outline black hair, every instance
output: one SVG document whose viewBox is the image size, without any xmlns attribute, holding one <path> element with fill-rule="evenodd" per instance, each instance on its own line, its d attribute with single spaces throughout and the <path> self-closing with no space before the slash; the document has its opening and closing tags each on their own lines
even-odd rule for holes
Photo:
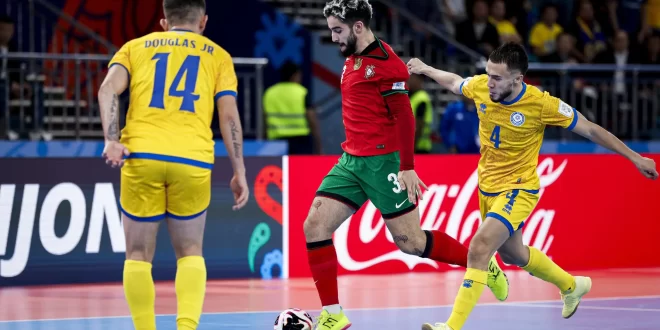
<svg viewBox="0 0 660 330">
<path fill-rule="evenodd" d="M 333 0 L 326 3 L 323 11 L 325 17 L 334 16 L 342 22 L 351 26 L 358 21 L 361 21 L 368 28 L 369 28 L 373 13 L 373 9 L 368 0 Z"/>
<path fill-rule="evenodd" d="M 0 15 L 0 23 L 9 24 L 14 24 L 14 20 L 10 16 L 6 15 Z"/>
<path fill-rule="evenodd" d="M 509 71 L 513 71 L 515 70 L 520 71 L 522 75 L 525 75 L 528 69 L 528 56 L 523 46 L 516 43 L 509 42 L 501 45 L 490 54 L 488 59 L 493 63 L 498 64 L 506 64 Z"/>
<path fill-rule="evenodd" d="M 546 3 L 541 7 L 540 14 L 541 12 L 541 16 L 545 15 L 546 11 L 550 9 L 555 9 L 558 13 L 559 11 L 559 9 L 557 5 L 553 3 Z"/>
<path fill-rule="evenodd" d="M 200 16 L 200 12 L 203 15 L 206 11 L 206 0 L 163 0 L 163 8 L 165 16 L 170 25 L 190 23 L 196 23 Z"/>
<path fill-rule="evenodd" d="M 300 67 L 296 64 L 290 61 L 288 61 L 279 69 L 280 77 L 281 81 L 289 81 L 296 73 L 300 71 Z"/>
</svg>

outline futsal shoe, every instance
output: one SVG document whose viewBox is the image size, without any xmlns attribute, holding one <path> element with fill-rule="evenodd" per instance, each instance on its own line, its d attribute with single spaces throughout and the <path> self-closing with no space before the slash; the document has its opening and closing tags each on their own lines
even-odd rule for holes
<svg viewBox="0 0 660 330">
<path fill-rule="evenodd" d="M 434 325 L 428 324 L 430 323 L 424 323 L 426 324 L 422 325 L 422 330 L 453 330 L 447 324 L 443 323 L 437 323 Z"/>
<path fill-rule="evenodd" d="M 506 275 L 499 266 L 494 255 L 490 260 L 488 268 L 488 272 L 487 285 L 498 300 L 503 301 L 507 299 L 509 292 L 509 283 L 508 279 Z"/>
<path fill-rule="evenodd" d="M 347 318 L 342 310 L 337 314 L 332 314 L 324 309 L 319 316 L 315 325 L 314 330 L 344 330 L 348 329 L 352 325 L 348 318 Z"/>
<path fill-rule="evenodd" d="M 575 276 L 575 287 L 571 292 L 561 293 L 561 298 L 564 304 L 562 311 L 562 316 L 567 319 L 571 317 L 577 310 L 583 296 L 587 294 L 591 290 L 592 284 L 590 277 Z"/>
</svg>

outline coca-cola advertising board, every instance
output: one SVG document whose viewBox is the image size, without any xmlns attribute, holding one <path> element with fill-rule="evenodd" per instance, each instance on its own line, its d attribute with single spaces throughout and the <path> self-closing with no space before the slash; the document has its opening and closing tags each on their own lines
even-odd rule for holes
<svg viewBox="0 0 660 330">
<path fill-rule="evenodd" d="M 538 170 L 541 180 L 540 201 L 525 223 L 523 234 L 524 243 L 538 248 L 567 270 L 641 267 L 660 267 L 660 254 L 642 251 L 655 251 L 660 233 L 660 217 L 658 210 L 660 199 L 660 181 L 652 181 L 642 176 L 631 162 L 617 155 L 554 155 L 539 157 Z M 419 206 L 422 228 L 444 231 L 467 245 L 481 223 L 478 200 L 477 179 L 478 156 L 436 155 L 416 155 L 416 171 L 429 188 Z M 333 238 L 339 261 L 339 274 L 388 274 L 393 273 L 449 270 L 455 267 L 418 257 L 403 254 L 396 247 L 380 213 L 371 203 L 367 202 L 336 231 Z M 288 226 L 288 243 L 289 277 L 311 277 L 307 260 L 305 240 L 302 228 L 317 189 L 323 178 L 338 160 L 338 156 L 289 156 L 288 161 Z M 660 164 L 660 155 L 649 156 Z"/>
</svg>

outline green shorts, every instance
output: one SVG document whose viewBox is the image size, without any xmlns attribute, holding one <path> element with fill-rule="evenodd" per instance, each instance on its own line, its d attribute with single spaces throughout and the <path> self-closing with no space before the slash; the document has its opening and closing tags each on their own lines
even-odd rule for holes
<svg viewBox="0 0 660 330">
<path fill-rule="evenodd" d="M 345 153 L 340 158 L 338 162 L 325 177 L 317 191 L 316 195 L 337 200 L 351 207 L 356 211 L 369 199 L 381 213 L 384 219 L 391 219 L 409 212 L 415 209 L 416 205 L 410 202 L 406 191 L 402 190 L 397 180 L 400 161 L 398 152 L 375 156 L 355 156 Z"/>
</svg>

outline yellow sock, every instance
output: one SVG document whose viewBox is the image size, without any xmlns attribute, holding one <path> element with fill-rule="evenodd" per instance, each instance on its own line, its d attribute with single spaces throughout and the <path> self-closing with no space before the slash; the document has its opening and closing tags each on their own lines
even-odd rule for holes
<svg viewBox="0 0 660 330">
<path fill-rule="evenodd" d="M 522 268 L 534 276 L 555 285 L 563 292 L 571 292 L 575 287 L 575 281 L 574 277 L 565 271 L 548 258 L 544 253 L 533 247 L 528 247 L 530 252 L 530 258 L 528 264 Z"/>
<path fill-rule="evenodd" d="M 468 268 L 465 274 L 463 283 L 460 288 L 454 304 L 453 309 L 447 324 L 454 330 L 460 330 L 464 325 L 473 308 L 477 303 L 483 291 L 486 286 L 488 273 L 479 269 Z"/>
<path fill-rule="evenodd" d="M 134 326 L 136 330 L 156 330 L 155 317 L 155 288 L 151 272 L 152 267 L 151 263 L 142 261 L 126 260 L 124 265 L 123 278 L 123 283 L 125 295 L 132 317 Z"/>
<path fill-rule="evenodd" d="M 207 276 L 204 258 L 200 256 L 190 256 L 179 259 L 177 263 L 177 270 L 175 282 L 175 287 L 177 299 L 177 330 L 195 330 L 198 326 L 202 311 L 205 294 Z"/>
</svg>

